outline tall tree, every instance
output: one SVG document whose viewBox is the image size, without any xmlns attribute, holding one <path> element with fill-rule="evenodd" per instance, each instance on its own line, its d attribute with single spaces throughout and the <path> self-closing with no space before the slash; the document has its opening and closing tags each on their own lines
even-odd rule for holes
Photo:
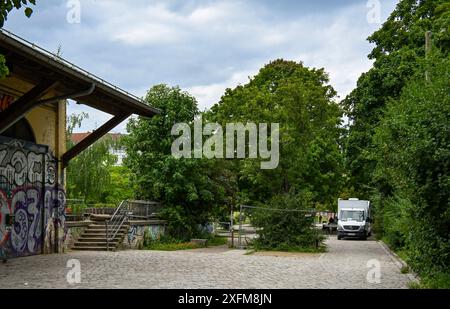
<svg viewBox="0 0 450 309">
<path fill-rule="evenodd" d="M 72 160 L 67 168 L 67 181 L 66 190 L 69 198 L 80 198 L 89 203 L 98 203 L 111 202 L 111 170 L 118 158 L 111 153 L 111 148 L 115 147 L 115 143 L 111 138 L 105 137 L 95 143 Z M 74 145 L 71 139 L 73 131 L 76 127 L 80 127 L 82 121 L 88 117 L 87 113 L 73 114 L 68 117 L 66 135 L 66 142 L 68 150 Z M 122 197 L 124 200 L 126 197 Z"/>
<path fill-rule="evenodd" d="M 85 150 L 71 161 L 67 169 L 67 183 L 66 190 L 69 198 L 81 198 L 87 203 L 104 203 L 112 200 L 108 198 L 112 189 L 111 186 L 111 172 L 112 168 L 117 161 L 117 157 L 110 152 L 115 142 L 110 138 L 104 137 Z"/>
<path fill-rule="evenodd" d="M 272 62 L 261 69 L 259 73 L 246 84 L 226 91 L 219 103 L 212 107 L 210 112 L 205 115 L 206 119 L 220 123 L 224 127 L 227 122 L 277 123 L 280 127 L 280 160 L 277 168 L 270 170 L 260 170 L 260 160 L 248 159 L 230 163 L 237 174 L 240 201 L 246 203 L 264 203 L 270 200 L 273 196 L 290 192 L 308 190 L 314 193 L 312 200 L 317 206 L 321 204 L 332 208 L 335 200 L 339 195 L 342 176 L 342 154 L 339 147 L 341 130 L 339 126 L 341 122 L 341 110 L 333 100 L 336 94 L 333 88 L 328 85 L 328 77 L 323 69 L 310 69 L 299 63 L 279 59 Z"/>
<path fill-rule="evenodd" d="M 373 68 L 359 78 L 357 86 L 343 102 L 351 122 L 348 139 L 346 146 L 346 163 L 352 177 L 352 184 L 361 195 L 367 198 L 374 186 L 371 180 L 376 163 L 373 158 L 373 154 L 377 152 L 372 141 L 374 130 L 383 115 L 386 104 L 390 99 L 398 98 L 405 84 L 418 68 L 418 60 L 425 58 L 425 31 L 432 31 L 434 44 L 446 54 L 450 51 L 450 4 L 445 0 L 402 0 L 381 28 L 367 39 L 376 45 L 368 58 L 375 60 Z"/>
<path fill-rule="evenodd" d="M 3 0 L 0 4 L 0 27 L 3 27 L 4 23 L 7 19 L 8 14 L 14 9 L 20 10 L 18 9 L 24 8 L 24 14 L 28 17 L 32 16 L 33 10 L 30 5 L 34 5 L 36 4 L 36 0 Z"/>
<path fill-rule="evenodd" d="M 374 174 L 374 180 L 379 191 L 378 210 L 378 218 L 383 223 L 382 236 L 392 247 L 406 251 L 411 266 L 422 275 L 441 276 L 447 274 L 447 289 L 450 285 L 450 128 L 449 124 L 450 114 L 450 57 L 435 53 L 427 62 L 421 61 L 421 70 L 406 84 L 399 99 L 389 101 L 380 125 L 375 129 L 374 144 L 378 150 L 373 159 L 377 162 Z M 428 80 L 425 79 L 425 71 L 430 76 Z"/>
<path fill-rule="evenodd" d="M 430 278 L 439 287 L 450 287 L 449 256 L 449 181 L 448 154 L 449 142 L 448 124 L 449 92 L 450 12 L 450 2 L 443 0 L 402 0 L 383 26 L 368 39 L 376 45 L 369 57 L 374 60 L 373 68 L 359 78 L 356 88 L 343 102 L 352 121 L 346 146 L 346 160 L 353 185 L 361 197 L 371 198 L 375 207 L 376 233 L 395 249 L 402 250 L 407 256 L 411 266 L 426 279 Z M 432 33 L 432 49 L 426 55 L 425 44 L 425 34 L 428 30 Z"/>
<path fill-rule="evenodd" d="M 194 119 L 199 113 L 195 98 L 176 87 L 169 87 L 165 85 L 156 85 L 149 90 L 144 101 L 161 110 L 161 114 L 149 119 L 143 118 L 131 119 L 127 126 L 129 134 L 125 140 L 127 155 L 125 163 L 132 171 L 137 188 L 137 198 L 158 201 L 164 205 L 162 216 L 168 219 L 168 234 L 178 239 L 188 239 L 201 233 L 201 226 L 209 222 L 217 208 L 226 203 L 224 182 L 226 178 L 219 170 L 212 168 L 212 161 L 204 159 L 186 158 L 175 158 L 171 153 L 171 146 L 176 137 L 171 135 L 171 130 L 174 124 L 179 123 L 191 124 Z"/>
</svg>

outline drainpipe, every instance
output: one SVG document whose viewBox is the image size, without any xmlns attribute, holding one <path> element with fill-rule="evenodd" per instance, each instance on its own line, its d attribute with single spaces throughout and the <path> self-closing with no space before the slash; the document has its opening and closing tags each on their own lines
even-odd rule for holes
<svg viewBox="0 0 450 309">
<path fill-rule="evenodd" d="M 40 105 L 52 103 L 56 103 L 62 100 L 70 99 L 87 96 L 93 93 L 96 87 L 97 86 L 93 83 L 92 83 L 89 88 L 84 90 L 75 92 L 70 94 L 63 95 L 51 98 L 41 100 L 36 103 Z"/>
<path fill-rule="evenodd" d="M 15 115 L 13 119 L 9 120 L 7 125 L 1 124 L 0 129 L 0 133 L 2 133 L 21 119 L 31 110 L 35 108 L 44 104 L 56 103 L 62 100 L 70 99 L 86 96 L 87 96 L 93 93 L 96 87 L 96 86 L 93 82 L 89 88 L 84 90 L 64 95 L 46 99 L 41 100 L 36 102 L 31 105 L 25 110 L 21 111 L 18 115 Z"/>
</svg>

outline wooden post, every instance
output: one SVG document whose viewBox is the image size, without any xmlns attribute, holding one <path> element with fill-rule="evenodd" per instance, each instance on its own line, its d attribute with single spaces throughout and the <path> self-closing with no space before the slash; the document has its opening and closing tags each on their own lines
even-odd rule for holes
<svg viewBox="0 0 450 309">
<path fill-rule="evenodd" d="M 234 206 L 232 203 L 231 207 L 231 211 L 230 224 L 231 240 L 231 248 L 234 248 L 234 227 L 233 229 L 234 223 Z"/>
<path fill-rule="evenodd" d="M 241 241 L 242 235 L 241 236 L 242 230 L 242 222 L 243 218 L 242 213 L 242 203 L 240 206 L 239 223 L 239 236 L 238 243 L 239 249 L 242 249 L 242 245 Z"/>
</svg>

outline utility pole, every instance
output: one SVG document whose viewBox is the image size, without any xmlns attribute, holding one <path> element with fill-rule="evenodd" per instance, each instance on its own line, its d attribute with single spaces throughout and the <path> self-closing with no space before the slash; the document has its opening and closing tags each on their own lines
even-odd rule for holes
<svg viewBox="0 0 450 309">
<path fill-rule="evenodd" d="M 240 207 L 239 220 L 239 234 L 238 243 L 239 249 L 242 249 L 241 239 L 242 235 L 241 236 L 242 230 L 242 222 L 243 218 L 242 211 L 243 208 L 241 203 Z"/>
<path fill-rule="evenodd" d="M 233 200 L 231 207 L 230 225 L 231 239 L 231 248 L 234 248 L 234 216 L 234 202 Z"/>
<path fill-rule="evenodd" d="M 426 59 L 428 58 L 432 48 L 432 32 L 430 31 L 426 31 L 425 34 L 425 55 Z M 429 81 L 429 73 L 427 70 L 425 73 L 426 81 Z"/>
</svg>

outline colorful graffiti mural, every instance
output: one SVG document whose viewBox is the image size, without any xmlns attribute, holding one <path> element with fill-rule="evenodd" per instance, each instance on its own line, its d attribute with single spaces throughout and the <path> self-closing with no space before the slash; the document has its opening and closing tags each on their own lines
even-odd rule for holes
<svg viewBox="0 0 450 309">
<path fill-rule="evenodd" d="M 0 93 L 0 112 L 4 111 L 5 110 L 14 102 L 15 98 L 11 96 L 4 94 Z"/>
<path fill-rule="evenodd" d="M 8 241 L 4 241 L 3 248 L 9 257 L 24 256 L 59 251 L 58 244 L 64 240 L 65 234 L 65 208 L 66 200 L 63 188 L 57 183 L 56 170 L 56 160 L 49 152 L 47 147 L 0 136 L 0 240 L 7 239 L 8 217 L 12 218 L 11 233 Z"/>
<path fill-rule="evenodd" d="M 128 231 L 127 238 L 126 237 L 127 243 L 125 244 L 127 248 L 135 249 L 139 249 L 144 245 L 145 241 L 150 241 L 159 240 L 165 232 L 165 224 L 151 224 L 149 225 L 131 225 Z"/>
</svg>

